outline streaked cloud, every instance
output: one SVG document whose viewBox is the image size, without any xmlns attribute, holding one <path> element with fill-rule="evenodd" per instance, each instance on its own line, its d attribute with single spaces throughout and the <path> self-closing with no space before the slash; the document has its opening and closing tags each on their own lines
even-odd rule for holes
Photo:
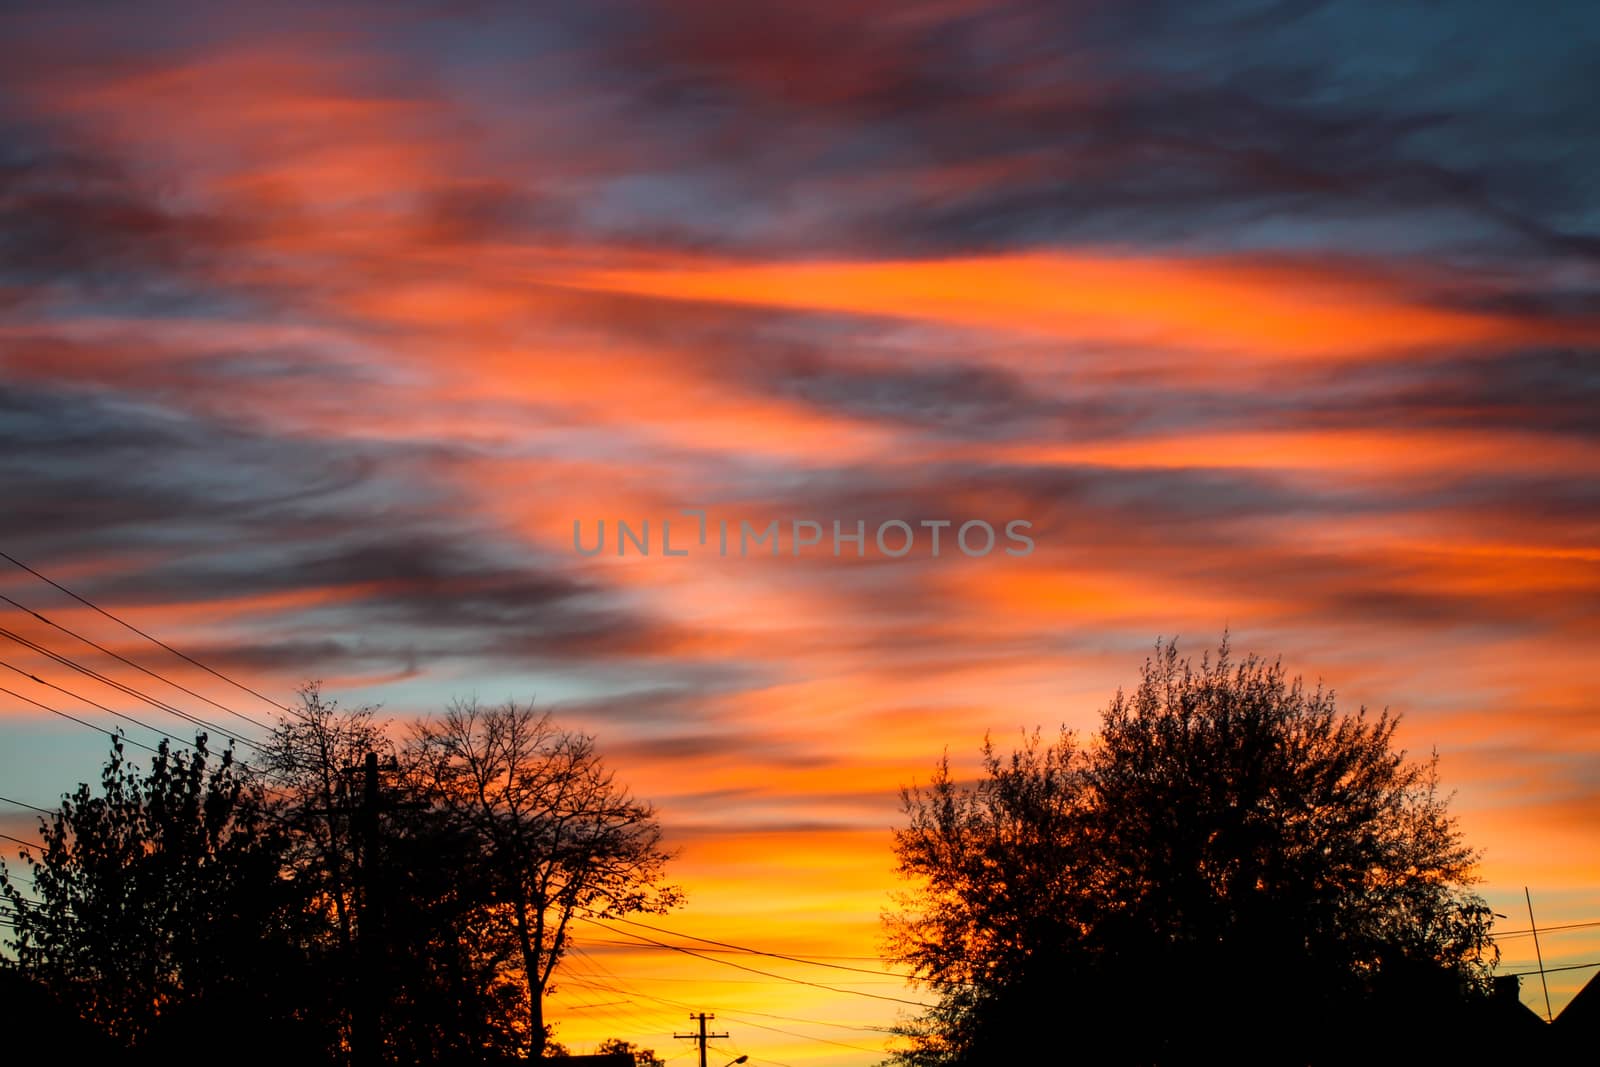
<svg viewBox="0 0 1600 1067">
<path fill-rule="evenodd" d="M 751 16 L 719 4 L 471 5 L 155 5 L 140 14 L 70 3 L 0 15 L 0 547 L 278 700 L 318 676 L 348 702 L 381 701 L 401 724 L 458 696 L 535 698 L 598 737 L 624 779 L 659 804 L 691 902 L 671 927 L 801 954 L 872 955 L 892 872 L 897 787 L 927 773 L 945 745 L 968 768 L 984 733 L 1066 724 L 1083 730 L 1163 634 L 1198 652 L 1221 633 L 1337 687 L 1343 703 L 1393 707 L 1415 752 L 1437 747 L 1496 905 L 1536 881 L 1573 921 L 1596 917 L 1597 710 L 1583 686 L 1600 597 L 1596 156 L 1588 66 L 1600 27 L 1593 17 L 1354 3 L 958 3 L 774 4 Z M 1038 547 L 1028 558 L 785 556 L 586 557 L 572 551 L 572 523 L 622 519 L 692 531 L 686 507 L 736 522 L 1030 519 Z M 886 1023 L 894 1009 L 812 989 L 737 984 L 712 963 L 599 944 L 594 959 L 664 999 L 714 989 L 728 1009 Z M 7 780 L 38 802 L 93 774 L 98 742 L 31 708 L 3 704 Z M 0 592 L 231 707 L 251 701 L 20 573 L 0 571 Z M 13 610 L 6 627 L 139 686 L 157 683 Z M 9 643 L 1 658 L 103 703 L 115 692 Z M 789 1063 L 863 1064 L 862 1054 L 766 1033 Z M 626 1024 L 565 1008 L 561 1038 L 582 1045 Z"/>
</svg>

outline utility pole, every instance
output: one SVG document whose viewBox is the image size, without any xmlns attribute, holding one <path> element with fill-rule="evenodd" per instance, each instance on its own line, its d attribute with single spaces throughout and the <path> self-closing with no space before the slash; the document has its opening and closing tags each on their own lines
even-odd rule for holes
<svg viewBox="0 0 1600 1067">
<path fill-rule="evenodd" d="M 388 957 L 385 936 L 385 881 L 380 868 L 382 830 L 381 813 L 418 805 L 385 799 L 379 774 L 397 770 L 392 756 L 386 765 L 380 765 L 378 753 L 368 750 L 361 765 L 344 768 L 347 777 L 361 779 L 360 801 L 352 815 L 352 840 L 356 845 L 360 862 L 357 869 L 359 891 L 355 896 L 358 936 L 354 945 L 354 1004 L 352 1014 L 352 1064 L 356 1067 L 374 1067 L 382 1062 L 381 1014 L 387 998 L 386 984 Z"/>
<path fill-rule="evenodd" d="M 368 751 L 361 768 L 349 768 L 349 773 L 361 775 L 363 788 L 355 835 L 359 841 L 361 886 L 357 901 L 358 928 L 356 1009 L 354 1022 L 355 1058 L 358 1067 L 373 1067 L 381 1061 L 379 1029 L 379 1017 L 382 1001 L 378 986 L 378 977 L 382 969 L 381 916 L 376 898 L 381 880 L 374 871 L 379 851 L 379 778 L 377 753 Z"/>
<path fill-rule="evenodd" d="M 714 1014 L 709 1014 L 702 1012 L 697 1015 L 692 1012 L 689 1016 L 691 1021 L 698 1021 L 698 1032 L 683 1034 L 674 1034 L 674 1039 L 687 1039 L 696 1041 L 698 1045 L 700 1067 L 707 1067 L 707 1047 L 709 1039 L 725 1039 L 731 1036 L 727 1033 L 707 1033 L 707 1021 L 715 1018 Z"/>
</svg>

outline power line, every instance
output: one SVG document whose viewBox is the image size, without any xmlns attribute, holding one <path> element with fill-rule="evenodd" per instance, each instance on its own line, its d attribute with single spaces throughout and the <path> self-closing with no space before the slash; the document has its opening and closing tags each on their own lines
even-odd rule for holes
<svg viewBox="0 0 1600 1067">
<path fill-rule="evenodd" d="M 0 796 L 0 802 L 8 803 L 18 807 L 25 808 L 46 815 L 56 815 L 54 810 Z"/>
<path fill-rule="evenodd" d="M 786 956 L 738 948 L 704 947 L 702 951 L 723 955 L 775 955 L 781 959 L 790 959 L 796 962 L 810 962 L 830 959 L 845 958 L 870 960 L 871 957 Z M 585 943 L 592 946 L 602 946 L 623 948 L 642 949 L 649 947 L 630 940 L 598 936 L 585 937 Z M 898 972 L 868 970 L 861 973 L 870 974 L 882 979 L 903 978 L 911 978 Z M 863 980 L 859 982 L 855 980 L 839 979 L 854 984 L 874 984 Z M 575 920 L 585 920 L 584 916 L 575 916 Z"/>
<path fill-rule="evenodd" d="M 38 843 L 29 841 L 12 836 L 8 834 L 0 833 L 0 838 L 20 845 L 38 850 L 42 852 L 47 851 L 46 846 Z"/>
<path fill-rule="evenodd" d="M 172 743 L 194 751 L 194 744 L 172 736 L 161 729 L 125 713 L 117 711 L 58 685 L 44 680 L 1 659 L 0 665 L 37 683 L 150 731 Z M 159 754 L 158 748 L 129 737 L 120 731 L 108 730 L 71 714 L 63 712 L 4 687 L 0 687 L 0 692 L 30 704 L 40 709 L 96 731 L 116 740 L 120 740 L 154 754 Z M 285 776 L 265 768 L 260 772 L 268 778 L 275 778 L 281 782 L 290 781 Z M 264 755 L 268 754 L 261 746 L 245 739 L 245 741 Z M 223 734 L 231 740 L 231 735 Z"/>
<path fill-rule="evenodd" d="M 39 684 L 55 690 L 71 698 L 90 705 L 115 717 L 123 719 L 151 732 L 176 744 L 187 745 L 187 743 L 172 737 L 160 729 L 123 712 L 116 711 L 55 684 L 44 680 L 1 659 L 0 666 L 10 670 Z M 111 733 L 102 729 L 100 732 Z"/>
<path fill-rule="evenodd" d="M 867 974 L 880 977 L 889 976 L 909 978 L 910 976 L 897 972 L 880 969 L 875 970 L 822 961 L 821 957 L 804 957 L 763 950 L 683 933 L 624 918 L 616 917 L 615 921 L 670 936 L 714 946 L 729 951 L 761 956 L 836 970 Z M 677 946 L 665 946 L 673 949 Z"/>
<path fill-rule="evenodd" d="M 866 1052 L 882 1056 L 885 1050 L 881 1048 L 874 1049 L 797 1032 L 753 1022 L 748 1020 L 738 1019 L 742 1024 L 801 1039 L 857 1051 Z M 735 1019 L 738 1018 L 730 1014 L 726 1018 Z"/>
<path fill-rule="evenodd" d="M 0 692 L 30 704 L 40 709 L 68 720 L 110 737 L 121 740 L 153 753 L 159 752 L 156 748 L 142 743 L 117 731 L 107 730 L 88 721 L 50 707 L 6 688 L 0 686 Z"/>
<path fill-rule="evenodd" d="M 665 1010 L 643 1007 L 629 999 L 605 1007 L 595 1006 L 590 1007 L 596 1014 L 627 1030 L 646 1032 L 656 1035 L 664 1035 L 670 1028 L 670 1024 L 664 1024 L 666 1014 Z M 671 1017 L 676 1018 L 677 1013 L 673 1012 Z"/>
<path fill-rule="evenodd" d="M 653 996 L 602 981 L 599 976 L 579 971 L 580 978 L 567 978 L 567 982 L 589 990 L 617 993 L 632 998 L 650 1001 L 667 1006 L 663 1008 L 651 1008 L 632 999 L 627 1002 L 635 1009 L 630 1013 L 637 1019 L 648 1019 L 653 1021 L 670 1010 L 675 1018 L 677 1011 L 689 1008 L 686 1003 Z M 620 1015 L 613 1015 L 629 1025 L 639 1025 Z"/>
<path fill-rule="evenodd" d="M 215 701 L 198 693 L 107 648 L 1 593 L 0 599 L 46 624 L 145 674 L 208 704 L 270 733 L 274 728 L 270 725 Z"/>
<path fill-rule="evenodd" d="M 799 1033 L 765 1025 L 731 1012 L 723 1012 L 725 1018 L 760 1029 L 764 1029 L 794 1037 L 882 1055 L 883 1049 L 869 1049 L 807 1034 Z M 627 987 L 595 980 L 599 976 L 590 976 L 591 980 L 577 983 L 586 987 L 642 998 L 673 1007 L 688 1008 L 686 1003 L 644 993 Z M 625 981 L 575 945 L 572 951 L 618 983 Z M 809 1025 L 845 1025 L 795 1017 L 778 1016 L 785 1019 Z M 750 1014 L 763 1015 L 768 1013 L 752 1012 Z"/>
<path fill-rule="evenodd" d="M 745 1014 L 784 1021 L 820 1026 L 824 1026 L 863 1033 L 880 1034 L 893 1033 L 892 1029 L 880 1026 L 869 1026 L 805 1018 L 747 1009 L 742 1009 Z M 571 951 L 580 955 L 596 967 L 601 966 L 593 957 L 574 946 Z M 654 977 L 642 980 L 653 981 L 676 980 Z M 727 1015 L 731 1019 L 743 1022 L 749 1022 L 737 1016 Z M 703 980 L 695 979 L 685 979 L 700 984 L 704 984 Z M 623 942 L 610 942 L 614 944 L 623 944 Z M 608 974 L 615 974 L 607 969 Z M 575 1008 L 580 1005 L 570 1005 Z"/>
<path fill-rule="evenodd" d="M 43 655 L 60 664 L 168 713 L 180 718 L 193 725 L 216 732 L 226 739 L 248 745 L 265 755 L 266 750 L 261 744 L 246 736 L 232 732 L 225 728 L 175 707 L 88 667 L 83 666 L 71 659 L 0 626 L 0 635 Z"/>
<path fill-rule="evenodd" d="M 12 880 L 20 880 L 30 886 L 33 890 L 38 891 L 39 888 L 36 879 L 26 874 L 19 870 L 14 872 L 7 870 L 7 877 Z"/>
<path fill-rule="evenodd" d="M 738 1023 L 800 1039 L 880 1055 L 885 1051 L 881 1048 L 873 1049 L 830 1040 L 816 1036 L 769 1026 L 730 1012 L 724 1012 L 723 1017 Z M 687 1007 L 684 1003 L 654 996 L 623 987 L 596 981 L 581 981 L 577 983 L 589 988 L 620 993 L 680 1008 Z M 797 1019 L 797 1021 L 813 1025 L 831 1025 L 817 1020 Z"/>
<path fill-rule="evenodd" d="M 1492 939 L 1530 936 L 1537 932 L 1541 934 L 1549 932 L 1600 927 L 1600 921 L 1581 922 L 1541 927 L 1536 931 L 1532 929 L 1520 929 L 1491 935 Z"/>
<path fill-rule="evenodd" d="M 748 1057 L 748 1061 L 753 1064 L 766 1064 L 772 1067 L 791 1067 L 782 1061 L 774 1060 L 764 1056 L 758 1057 Z M 737 1049 L 727 1049 L 716 1046 L 711 1046 L 713 1050 L 723 1054 L 739 1056 Z M 874 1053 L 881 1055 L 881 1051 Z"/>
<path fill-rule="evenodd" d="M 670 936 L 714 946 L 723 951 L 757 955 L 878 976 L 913 977 L 896 971 L 848 967 L 822 961 L 845 960 L 888 963 L 893 962 L 876 956 L 814 954 L 799 955 L 782 953 L 754 948 L 689 934 L 622 917 L 613 917 L 610 921 L 618 922 Z M 1600 920 L 1540 927 L 1538 932 L 1545 932 L 1600 927 Z M 1518 929 L 1491 934 L 1497 939 L 1531 935 L 1534 931 L 1530 929 Z M 628 946 L 638 942 L 613 942 L 599 941 L 598 943 Z"/>
<path fill-rule="evenodd" d="M 625 1001 L 627 1008 L 608 1008 L 596 1009 L 597 1014 L 607 1020 L 622 1033 L 633 1032 L 641 1035 L 648 1034 L 658 1039 L 670 1035 L 672 1023 L 667 1019 L 676 1019 L 677 1013 L 659 1009 L 637 1005 L 633 1000 Z"/>
<path fill-rule="evenodd" d="M 826 1026 L 866 1033 L 892 1033 L 891 1029 L 887 1028 L 809 1019 L 758 1011 L 751 1009 L 741 1009 L 744 1013 L 762 1017 L 819 1026 Z M 730 1018 L 739 1018 L 730 1014 Z"/>
<path fill-rule="evenodd" d="M 875 956 L 832 954 L 804 954 L 784 958 L 808 961 L 824 961 L 843 960 L 886 963 L 891 962 Z M 627 947 L 641 947 L 636 942 L 598 938 L 585 938 L 587 944 Z M 892 971 L 866 971 L 877 976 L 893 976 L 908 977 Z M 741 948 L 715 949 L 715 951 L 735 953 L 742 953 L 753 951 Z M 688 937 L 690 935 L 674 934 L 674 936 Z M 660 930 L 665 934 L 672 931 Z M 705 951 L 714 951 L 710 947 Z"/>
<path fill-rule="evenodd" d="M 615 1008 L 596 1009 L 602 1014 L 628 1028 L 666 1035 L 672 1030 L 670 1024 L 666 1024 L 666 1012 L 660 1008 L 653 1008 L 637 1003 L 632 997 L 643 995 L 613 987 L 606 987 L 603 991 L 617 993 L 629 998 L 624 1003 L 628 1006 L 622 1010 Z M 561 985 L 570 983 L 581 988 L 600 988 L 595 982 L 579 979 L 561 978 Z M 596 967 L 603 969 L 599 963 L 574 946 L 572 951 L 587 960 Z M 677 1014 L 674 1005 L 673 1018 Z"/>
<path fill-rule="evenodd" d="M 663 975 L 651 977 L 651 981 L 691 984 L 742 985 L 771 986 L 788 984 L 782 980 L 773 980 L 733 978 L 699 978 Z M 905 983 L 891 980 L 875 981 L 864 979 L 838 979 L 840 985 L 852 987 L 874 986 L 905 987 Z M 588 939 L 588 944 L 627 945 L 636 949 L 644 950 L 654 947 L 635 942 L 605 941 L 598 939 Z"/>
<path fill-rule="evenodd" d="M 795 984 L 807 986 L 833 992 L 898 1003 L 925 1009 L 933 1006 L 926 1003 L 903 998 L 827 985 L 763 970 L 702 953 L 695 950 L 662 942 L 610 926 L 592 918 L 588 921 L 623 936 L 629 937 L 711 962 Z"/>
<path fill-rule="evenodd" d="M 260 693 L 252 688 L 193 658 L 53 580 L 7 553 L 0 551 L 0 558 L 9 562 L 105 617 L 112 620 L 188 663 L 269 704 L 282 711 L 293 714 L 292 709 Z"/>
<path fill-rule="evenodd" d="M 1542 968 L 1542 973 L 1549 973 L 1584 969 L 1600 967 L 1600 961 L 1569 965 L 1557 967 L 1546 967 Z M 1508 972 L 1506 976 L 1514 976 L 1519 977 L 1540 974 L 1541 970 L 1536 969 L 1531 971 Z"/>
</svg>

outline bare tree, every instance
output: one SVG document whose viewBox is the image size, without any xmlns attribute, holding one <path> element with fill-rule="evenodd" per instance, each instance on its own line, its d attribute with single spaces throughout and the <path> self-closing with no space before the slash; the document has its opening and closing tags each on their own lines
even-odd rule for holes
<svg viewBox="0 0 1600 1067">
<path fill-rule="evenodd" d="M 341 708 L 337 701 L 323 696 L 319 682 L 310 682 L 299 690 L 299 705 L 280 718 L 268 742 L 263 768 L 276 783 L 282 810 L 295 834 L 296 865 L 335 915 L 341 952 L 349 959 L 356 906 L 355 896 L 357 845 L 354 837 L 360 784 L 350 782 L 352 768 L 359 768 L 368 752 L 393 753 L 385 724 L 376 719 L 376 707 Z"/>
<path fill-rule="evenodd" d="M 453 703 L 441 719 L 419 725 L 405 760 L 421 794 L 475 836 L 520 962 L 526 991 L 530 1040 L 536 1052 L 547 1038 L 541 1000 L 569 943 L 571 921 L 579 914 L 601 917 L 643 912 L 661 913 L 680 902 L 679 890 L 662 882 L 668 854 L 660 846 L 661 833 L 652 805 L 635 800 L 603 763 L 590 736 L 559 729 L 548 715 L 512 701 L 492 708 L 471 701 Z"/>
</svg>

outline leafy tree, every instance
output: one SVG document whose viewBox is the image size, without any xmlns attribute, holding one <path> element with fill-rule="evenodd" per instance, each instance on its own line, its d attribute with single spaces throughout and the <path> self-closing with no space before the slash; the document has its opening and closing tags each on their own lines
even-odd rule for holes
<svg viewBox="0 0 1600 1067">
<path fill-rule="evenodd" d="M 596 1054 L 627 1054 L 633 1056 L 637 1067 L 664 1067 L 665 1060 L 657 1057 L 652 1049 L 644 1049 L 634 1043 L 618 1038 L 609 1038 L 599 1044 L 596 1049 Z"/>
<path fill-rule="evenodd" d="M 197 735 L 192 753 L 174 752 L 164 740 L 143 770 L 126 759 L 121 738 L 115 739 L 97 792 L 81 784 L 40 827 L 43 854 L 23 851 L 34 891 L 26 895 L 0 863 L 0 888 L 14 912 L 14 967 L 126 1048 L 158 1050 L 176 1040 L 236 1032 L 237 1026 L 271 1024 L 274 1047 L 285 1052 L 303 1052 L 322 1043 L 316 977 L 303 952 L 304 922 L 295 886 L 281 877 L 287 843 L 269 815 L 265 797 L 228 751 L 215 755 Z"/>
<path fill-rule="evenodd" d="M 666 1061 L 656 1056 L 653 1050 L 643 1048 L 635 1043 L 619 1038 L 612 1037 L 605 1040 L 596 1045 L 595 1055 L 626 1055 L 632 1058 L 637 1067 L 663 1067 Z M 544 1058 L 548 1060 L 559 1060 L 573 1057 L 571 1051 L 557 1042 L 551 1041 L 546 1044 Z"/>
<path fill-rule="evenodd" d="M 421 724 L 405 756 L 416 789 L 447 822 L 475 840 L 483 876 L 492 887 L 498 926 L 484 930 L 510 945 L 521 987 L 531 1051 L 537 1053 L 547 1038 L 542 999 L 569 944 L 571 922 L 579 913 L 602 917 L 640 912 L 662 912 L 678 903 L 680 892 L 662 881 L 668 855 L 660 846 L 661 832 L 651 806 L 633 799 L 605 766 L 589 736 L 558 729 L 550 717 L 516 702 L 490 708 L 470 702 L 453 704 L 440 721 Z"/>
<path fill-rule="evenodd" d="M 1397 720 L 1386 713 L 1339 714 L 1331 692 L 1286 679 L 1282 666 L 1250 657 L 1235 666 L 1225 639 L 1217 655 L 1193 666 L 1170 644 L 1158 647 L 1134 694 L 1116 693 L 1090 745 L 1065 732 L 1048 745 L 1036 733 L 1008 757 L 985 743 L 983 780 L 963 785 L 942 762 L 929 786 L 903 794 L 910 823 L 895 835 L 900 870 L 917 885 L 890 919 L 892 945 L 939 998 L 930 1013 L 904 1027 L 911 1046 L 898 1059 L 913 1064 L 994 1063 L 1040 1046 L 1042 1032 L 1075 1020 L 1115 1039 L 1108 1059 L 1141 1063 L 1191 1061 L 1206 1049 L 1239 1062 L 1342 1062 L 1367 1050 L 1350 1043 L 1382 1019 L 1400 1022 L 1440 1052 L 1442 1037 L 1417 1020 L 1457 1019 L 1486 986 L 1496 955 L 1488 934 L 1491 912 L 1467 889 L 1475 861 L 1437 789 L 1436 760 L 1413 761 L 1394 746 Z"/>
</svg>

